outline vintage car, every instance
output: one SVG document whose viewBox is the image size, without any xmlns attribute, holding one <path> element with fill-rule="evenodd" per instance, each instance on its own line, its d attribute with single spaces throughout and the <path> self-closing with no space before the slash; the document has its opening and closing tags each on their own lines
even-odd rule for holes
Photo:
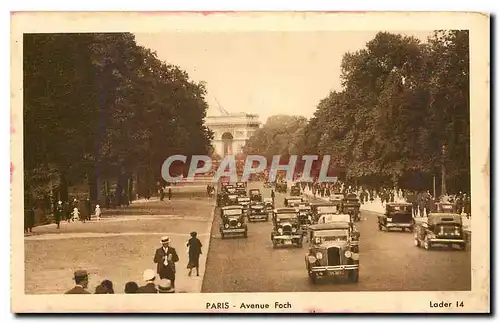
<svg viewBox="0 0 500 323">
<path fill-rule="evenodd" d="M 228 188 L 234 187 L 228 183 L 222 182 L 224 183 L 221 183 L 217 192 L 216 198 L 217 204 L 218 207 L 223 206 L 223 202 L 228 194 Z"/>
<path fill-rule="evenodd" d="M 342 213 L 351 215 L 354 221 L 359 221 L 360 219 L 360 204 L 361 206 L 359 199 L 356 194 L 352 193 L 348 193 L 342 201 Z"/>
<path fill-rule="evenodd" d="M 246 183 L 242 182 L 237 182 L 236 185 L 236 194 L 237 192 L 238 196 L 245 197 L 247 196 L 246 187 Z"/>
<path fill-rule="evenodd" d="M 335 192 L 330 196 L 329 200 L 332 204 L 340 208 L 342 204 L 342 202 L 344 198 L 344 194 L 343 194 L 339 192 Z"/>
<path fill-rule="evenodd" d="M 436 246 L 445 246 L 452 247 L 456 246 L 462 250 L 466 250 L 466 242 L 463 230 L 462 218 L 460 215 L 453 213 L 430 213 L 426 221 L 417 224 L 415 229 L 414 238 L 415 245 L 419 247 L 423 246 L 427 250 L 431 249 Z"/>
<path fill-rule="evenodd" d="M 287 207 L 294 207 L 301 203 L 306 202 L 305 198 L 301 197 L 285 197 L 284 200 L 284 206 Z"/>
<path fill-rule="evenodd" d="M 359 254 L 356 250 L 357 243 L 353 242 L 350 222 L 335 222 L 311 225 L 308 230 L 309 250 L 305 257 L 305 263 L 310 281 L 314 283 L 321 277 L 346 277 L 352 282 L 357 282 L 359 277 Z"/>
<path fill-rule="evenodd" d="M 294 208 L 278 208 L 273 211 L 273 231 L 271 234 L 271 238 L 274 248 L 281 246 L 290 245 L 294 245 L 298 247 L 302 247 L 303 241 L 303 235 L 301 231 L 298 216 L 298 211 Z"/>
<path fill-rule="evenodd" d="M 264 198 L 263 201 L 264 204 L 267 212 L 270 213 L 272 213 L 273 208 L 274 210 L 274 206 L 273 199 L 271 198 Z"/>
<path fill-rule="evenodd" d="M 288 189 L 286 181 L 278 181 L 275 186 L 276 190 L 276 192 L 286 193 Z"/>
<path fill-rule="evenodd" d="M 399 228 L 403 231 L 408 230 L 412 232 L 415 224 L 413 217 L 412 204 L 408 203 L 388 203 L 386 206 L 386 210 L 384 214 L 378 216 L 378 227 L 381 231 L 383 227 L 388 231 L 394 228 Z"/>
<path fill-rule="evenodd" d="M 300 224 L 300 226 L 303 231 L 303 233 L 305 233 L 308 226 L 312 224 L 312 213 L 310 205 L 310 203 L 305 202 L 301 202 L 296 205 L 296 207 L 298 211 L 298 216 Z"/>
<path fill-rule="evenodd" d="M 357 227 L 353 223 L 351 215 L 347 214 L 327 213 L 322 213 L 319 218 L 317 224 L 337 223 L 341 222 L 344 223 L 348 223 L 350 227 L 350 231 L 351 241 L 354 249 L 359 253 L 359 247 L 358 240 L 359 242 L 360 233 Z"/>
<path fill-rule="evenodd" d="M 248 220 L 248 222 L 251 222 L 261 220 L 268 221 L 269 219 L 269 214 L 264 203 L 262 202 L 254 202 L 250 204 L 247 214 Z"/>
<path fill-rule="evenodd" d="M 434 204 L 434 208 L 432 211 L 432 213 L 456 213 L 456 208 L 454 204 L 453 203 L 445 202 L 439 202 Z"/>
<path fill-rule="evenodd" d="M 299 184 L 294 184 L 290 189 L 290 196 L 300 196 L 301 194 L 301 190 Z"/>
<path fill-rule="evenodd" d="M 238 205 L 234 205 L 220 208 L 220 213 L 221 221 L 220 228 L 221 238 L 223 239 L 229 235 L 241 235 L 246 238 L 247 236 L 247 226 L 244 220 L 243 207 Z"/>
<path fill-rule="evenodd" d="M 243 209 L 245 213 L 247 211 L 250 203 L 250 198 L 246 197 L 241 197 L 239 196 L 237 197 L 238 205 L 240 205 L 245 209 Z"/>
<path fill-rule="evenodd" d="M 227 194 L 226 192 L 226 194 L 222 196 L 222 198 L 221 202 L 219 206 L 222 207 L 228 206 L 239 205 L 238 200 L 238 195 L 234 194 Z"/>
<path fill-rule="evenodd" d="M 249 192 L 249 197 L 252 202 L 262 202 L 263 197 L 259 189 L 250 189 Z"/>
<path fill-rule="evenodd" d="M 314 202 L 310 204 L 312 213 L 313 221 L 314 223 L 317 222 L 318 218 L 319 218 L 318 209 L 322 207 L 336 207 L 333 203 L 329 202 Z"/>
</svg>

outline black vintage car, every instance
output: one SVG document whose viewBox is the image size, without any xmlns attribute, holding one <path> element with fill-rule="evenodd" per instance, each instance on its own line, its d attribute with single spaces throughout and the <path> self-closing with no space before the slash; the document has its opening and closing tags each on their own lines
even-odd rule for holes
<svg viewBox="0 0 500 323">
<path fill-rule="evenodd" d="M 302 197 L 285 197 L 284 200 L 284 206 L 287 207 L 294 207 L 302 203 L 306 202 L 306 199 Z"/>
<path fill-rule="evenodd" d="M 278 208 L 273 211 L 273 231 L 271 234 L 271 238 L 274 248 L 281 246 L 294 245 L 301 248 L 303 244 L 303 235 L 301 231 L 298 217 L 298 213 L 297 209 L 293 208 Z"/>
<path fill-rule="evenodd" d="M 247 236 L 247 226 L 244 220 L 243 207 L 236 205 L 231 206 L 227 206 L 220 209 L 220 213 L 221 221 L 220 228 L 221 238 L 223 239 L 229 235 L 241 235 L 246 238 Z"/>
<path fill-rule="evenodd" d="M 290 196 L 300 196 L 301 194 L 301 190 L 299 184 L 294 184 L 290 189 Z"/>
<path fill-rule="evenodd" d="M 300 226 L 303 231 L 303 233 L 305 233 L 308 227 L 308 226 L 312 224 L 312 212 L 311 208 L 310 203 L 306 202 L 298 203 L 296 207 L 298 211 L 298 216 L 300 224 Z"/>
<path fill-rule="evenodd" d="M 381 231 L 384 227 L 388 231 L 394 228 L 399 228 L 403 231 L 408 230 L 412 232 L 415 224 L 413 217 L 412 208 L 412 204 L 408 203 L 388 203 L 384 214 L 378 216 L 378 227 Z"/>
<path fill-rule="evenodd" d="M 229 206 L 239 205 L 238 198 L 239 198 L 238 195 L 234 194 L 235 193 L 231 194 L 226 193 L 226 194 L 222 196 L 221 204 L 218 206 L 222 207 Z"/>
<path fill-rule="evenodd" d="M 272 198 L 264 198 L 263 202 L 265 206 L 266 210 L 268 213 L 268 214 L 272 213 L 272 212 L 274 208 L 274 203 Z"/>
<path fill-rule="evenodd" d="M 249 195 L 250 201 L 255 202 L 262 202 L 262 195 L 259 189 L 250 189 L 249 191 Z"/>
<path fill-rule="evenodd" d="M 227 183 L 221 183 L 221 184 L 217 193 L 217 206 L 221 207 L 223 206 L 230 205 L 232 204 L 227 204 L 230 195 L 237 195 L 236 189 L 234 185 Z"/>
<path fill-rule="evenodd" d="M 360 219 L 360 204 L 361 206 L 359 199 L 356 194 L 352 193 L 348 193 L 350 194 L 346 194 L 346 195 L 342 201 L 342 207 L 341 209 L 342 213 L 346 214 L 350 214 L 354 221 L 359 221 Z"/>
<path fill-rule="evenodd" d="M 237 199 L 238 205 L 241 205 L 243 208 L 244 213 L 246 213 L 251 202 L 249 198 L 245 196 L 245 197 L 238 196 Z"/>
<path fill-rule="evenodd" d="M 305 263 L 309 278 L 312 283 L 316 283 L 318 278 L 336 277 L 344 277 L 353 282 L 358 282 L 359 276 L 359 254 L 357 250 L 357 241 L 353 240 L 350 222 L 332 222 L 331 223 L 317 224 L 309 226 L 308 237 L 310 247 L 308 253 L 305 257 Z"/>
<path fill-rule="evenodd" d="M 427 251 L 437 246 L 457 247 L 461 250 L 466 250 L 466 242 L 463 227 L 462 218 L 460 215 L 453 213 L 430 213 L 426 221 L 417 224 L 415 229 L 414 238 L 415 245 L 418 247 L 424 247 Z"/>
<path fill-rule="evenodd" d="M 254 202 L 250 204 L 247 215 L 248 219 L 248 222 L 259 221 L 268 221 L 269 219 L 269 214 L 264 203 L 262 202 Z"/>
<path fill-rule="evenodd" d="M 276 192 L 283 193 L 287 193 L 288 188 L 287 183 L 286 181 L 279 181 L 275 183 L 276 191 Z"/>
<path fill-rule="evenodd" d="M 245 182 L 237 182 L 236 185 L 236 191 L 237 195 L 241 197 L 245 197 L 247 196 L 246 187 L 247 186 Z"/>
<path fill-rule="evenodd" d="M 333 203 L 329 202 L 313 202 L 309 205 L 311 206 L 312 217 L 313 219 L 313 223 L 316 223 L 318 220 L 319 216 L 318 212 L 318 208 L 323 207 L 336 207 Z"/>
</svg>

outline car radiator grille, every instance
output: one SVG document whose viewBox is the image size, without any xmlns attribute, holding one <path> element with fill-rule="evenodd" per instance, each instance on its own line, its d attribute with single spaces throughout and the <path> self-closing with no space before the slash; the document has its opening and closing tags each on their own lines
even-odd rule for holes
<svg viewBox="0 0 500 323">
<path fill-rule="evenodd" d="M 339 248 L 335 247 L 330 247 L 327 252 L 328 258 L 328 264 L 329 266 L 333 266 L 340 265 L 340 252 Z"/>
<path fill-rule="evenodd" d="M 292 232 L 292 227 L 288 225 L 284 225 L 286 226 L 283 226 L 283 233 L 286 234 L 291 234 Z"/>
<path fill-rule="evenodd" d="M 232 220 L 229 222 L 230 226 L 233 226 L 234 227 L 235 225 L 236 227 L 238 222 L 234 220 Z"/>
</svg>

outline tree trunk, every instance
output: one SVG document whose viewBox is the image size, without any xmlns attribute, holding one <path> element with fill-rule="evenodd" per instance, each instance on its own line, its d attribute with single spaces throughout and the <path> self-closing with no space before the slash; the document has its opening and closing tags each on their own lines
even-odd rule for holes
<svg viewBox="0 0 500 323">
<path fill-rule="evenodd" d="M 68 186 L 65 173 L 63 171 L 60 176 L 60 183 L 59 190 L 60 200 L 63 201 L 68 201 L 69 196 L 68 195 Z"/>
</svg>

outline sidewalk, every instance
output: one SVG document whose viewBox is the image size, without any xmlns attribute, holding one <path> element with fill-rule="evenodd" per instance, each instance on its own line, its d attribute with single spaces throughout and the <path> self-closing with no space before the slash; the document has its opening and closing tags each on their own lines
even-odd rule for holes
<svg viewBox="0 0 500 323">
<path fill-rule="evenodd" d="M 374 201 L 370 202 L 370 201 L 360 205 L 360 210 L 365 211 L 376 213 L 380 214 L 385 212 L 385 209 L 382 204 L 380 198 L 376 198 Z M 464 230 L 471 232 L 471 219 L 467 219 L 466 214 L 462 213 L 462 218 Z M 303 194 L 307 196 L 312 197 L 313 195 L 311 190 L 306 187 Z M 419 222 L 425 221 L 428 217 L 416 217 L 415 220 Z M 316 196 L 316 198 L 328 201 L 328 197 L 324 197 Z"/>
</svg>

